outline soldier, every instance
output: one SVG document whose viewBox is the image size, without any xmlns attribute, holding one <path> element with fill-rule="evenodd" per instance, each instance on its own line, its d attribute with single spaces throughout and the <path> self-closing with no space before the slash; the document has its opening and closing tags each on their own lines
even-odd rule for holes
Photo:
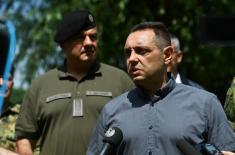
<svg viewBox="0 0 235 155">
<path fill-rule="evenodd" d="M 15 151 L 15 126 L 16 120 L 18 116 L 20 108 L 20 104 L 18 104 L 12 105 L 14 104 L 10 102 L 10 98 L 12 93 L 13 84 L 14 84 L 13 80 L 14 74 L 14 66 L 11 70 L 7 83 L 7 89 L 4 98 L 3 110 L 1 114 L 0 115 L 0 148 L 0 154 L 10 154 L 9 150 L 11 151 Z M 4 76 L 0 75 L 0 87 L 3 83 L 3 77 Z M 34 155 L 38 155 L 39 153 L 39 149 L 37 149 L 34 151 Z M 12 155 L 16 154 L 12 152 Z"/>
<path fill-rule="evenodd" d="M 3 111 L 0 116 L 0 144 L 1 144 L 0 146 L 8 149 L 14 151 L 15 149 L 14 131 L 16 119 L 19 111 L 19 106 L 18 104 L 12 107 L 12 105 L 10 102 L 10 98 L 13 85 L 13 68 L 12 70 L 9 77 L 9 78 L 7 82 L 7 89 L 4 98 Z M 2 75 L 0 75 L 0 85 L 2 85 L 4 81 Z"/>
<path fill-rule="evenodd" d="M 54 39 L 63 50 L 66 56 L 66 60 L 64 64 L 47 72 L 43 75 L 34 80 L 25 95 L 19 117 L 16 123 L 17 151 L 21 154 L 32 154 L 32 149 L 39 138 L 41 138 L 40 147 L 40 155 L 84 155 L 86 151 L 92 131 L 96 123 L 98 117 L 103 107 L 108 101 L 117 96 L 134 87 L 132 80 L 124 71 L 100 62 L 97 57 L 98 51 L 98 32 L 96 24 L 92 14 L 88 11 L 84 10 L 74 11 L 68 14 L 59 22 L 57 31 Z"/>
<path fill-rule="evenodd" d="M 10 151 L 14 151 L 15 149 L 15 140 L 14 131 L 16 119 L 18 115 L 19 109 L 19 104 L 17 104 L 14 106 L 10 103 L 10 99 L 11 93 L 13 86 L 13 73 L 14 69 L 12 69 L 8 80 L 7 83 L 7 89 L 5 94 L 4 97 L 3 111 L 0 115 L 0 146 L 4 148 L 0 148 L 0 154 L 10 154 L 14 155 L 15 153 Z M 0 86 L 2 86 L 3 82 L 3 77 L 4 76 L 0 75 Z"/>
<path fill-rule="evenodd" d="M 233 129 L 235 132 L 235 77 L 234 77 L 230 87 L 227 92 L 225 103 L 225 112 L 228 118 L 229 119 Z"/>
</svg>

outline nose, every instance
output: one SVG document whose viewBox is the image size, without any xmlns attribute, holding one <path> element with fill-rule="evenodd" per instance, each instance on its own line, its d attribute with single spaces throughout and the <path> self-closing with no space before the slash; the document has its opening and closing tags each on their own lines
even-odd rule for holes
<svg viewBox="0 0 235 155">
<path fill-rule="evenodd" d="M 137 61 L 137 55 L 135 51 L 133 50 L 132 49 L 129 59 L 130 62 Z"/>
<path fill-rule="evenodd" d="M 91 45 L 93 43 L 90 37 L 89 36 L 88 34 L 87 37 L 86 35 L 83 43 L 84 43 L 84 46 L 89 45 Z"/>
</svg>

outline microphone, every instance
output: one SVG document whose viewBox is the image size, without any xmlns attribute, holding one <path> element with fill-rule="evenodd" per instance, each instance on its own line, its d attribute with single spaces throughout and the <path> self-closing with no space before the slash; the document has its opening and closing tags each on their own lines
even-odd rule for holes
<svg viewBox="0 0 235 155">
<path fill-rule="evenodd" d="M 197 145 L 200 149 L 200 152 L 204 155 L 223 155 L 223 153 L 219 150 L 221 149 L 218 149 L 215 145 L 208 143 L 201 143 Z"/>
<path fill-rule="evenodd" d="M 99 155 L 107 155 L 111 153 L 114 149 L 114 148 L 120 144 L 123 138 L 123 134 L 121 130 L 119 128 L 115 127 L 112 127 L 110 128 L 106 131 L 105 136 L 103 140 L 104 144 L 101 151 Z"/>
<path fill-rule="evenodd" d="M 178 140 L 176 143 L 176 145 L 179 149 L 184 155 L 203 155 L 195 149 L 190 143 L 185 140 Z"/>
</svg>

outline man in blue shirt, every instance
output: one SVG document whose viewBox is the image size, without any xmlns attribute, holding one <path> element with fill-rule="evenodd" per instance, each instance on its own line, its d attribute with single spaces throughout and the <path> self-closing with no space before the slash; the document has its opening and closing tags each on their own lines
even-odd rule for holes
<svg viewBox="0 0 235 155">
<path fill-rule="evenodd" d="M 214 143 L 220 150 L 235 151 L 235 137 L 224 113 L 221 105 L 215 95 L 203 90 L 181 84 L 177 84 L 167 73 L 167 65 L 171 62 L 173 49 L 172 49 L 169 35 L 167 29 L 163 23 L 159 22 L 145 22 L 134 26 L 127 38 L 124 49 L 128 73 L 135 83 L 137 87 L 129 92 L 125 93 L 109 102 L 103 109 L 90 143 L 87 153 L 89 155 L 97 154 L 101 151 L 104 144 L 103 139 L 107 130 L 111 127 L 119 127 L 123 133 L 123 139 L 113 154 L 124 155 L 180 155 L 181 153 L 175 144 L 179 140 L 185 140 L 194 145 L 201 143 Z M 222 152 L 226 155 L 235 155 L 235 153 L 229 152 Z"/>
</svg>

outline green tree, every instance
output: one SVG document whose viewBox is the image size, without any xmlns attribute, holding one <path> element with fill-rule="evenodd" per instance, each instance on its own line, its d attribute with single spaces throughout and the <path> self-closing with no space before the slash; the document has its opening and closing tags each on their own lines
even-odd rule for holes
<svg viewBox="0 0 235 155">
<path fill-rule="evenodd" d="M 163 21 L 169 28 L 170 32 L 180 37 L 185 54 L 185 58 L 182 67 L 183 72 L 190 78 L 198 82 L 208 90 L 218 95 L 223 103 L 225 92 L 235 73 L 234 61 L 235 53 L 233 47 L 214 47 L 201 44 L 196 34 L 198 21 L 199 17 L 203 15 L 229 15 L 234 14 L 235 1 L 229 0 L 223 0 L 219 1 L 209 0 L 205 1 L 199 0 L 190 0 L 192 1 L 178 0 L 172 1 L 168 0 L 148 1 L 141 0 L 137 1 L 131 0 L 78 0 L 66 0 L 37 1 L 32 0 L 16 1 L 10 0 L 8 1 L 0 0 L 1 3 L 0 10 L 6 16 L 13 20 L 17 29 L 18 42 L 20 51 L 16 57 L 16 63 L 25 62 L 25 67 L 18 68 L 25 77 L 23 81 L 29 83 L 41 71 L 45 71 L 59 64 L 63 63 L 63 54 L 53 41 L 53 37 L 56 29 L 56 22 L 65 14 L 70 11 L 78 9 L 89 9 L 95 16 L 99 31 L 100 43 L 99 41 L 100 51 L 99 56 L 102 61 L 119 67 L 124 68 L 123 56 L 123 46 L 127 35 L 130 29 L 133 25 L 142 21 Z"/>
</svg>

